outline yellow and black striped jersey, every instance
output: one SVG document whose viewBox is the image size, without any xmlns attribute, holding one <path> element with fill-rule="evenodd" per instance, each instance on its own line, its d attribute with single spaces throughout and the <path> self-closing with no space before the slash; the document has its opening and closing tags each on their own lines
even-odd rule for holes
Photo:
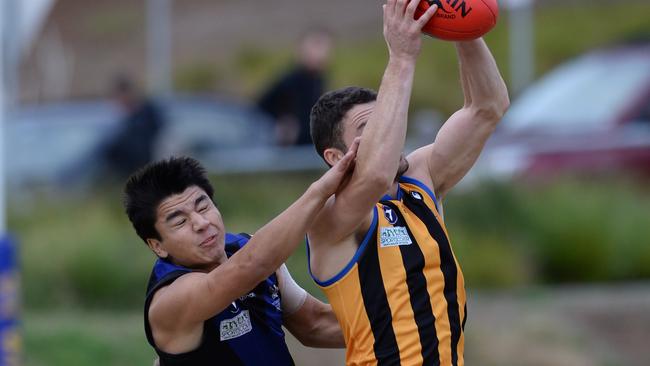
<svg viewBox="0 0 650 366">
<path fill-rule="evenodd" d="M 454 255 L 433 192 L 421 182 L 407 177 L 401 177 L 396 198 L 385 196 L 374 208 L 372 224 L 351 261 L 339 274 L 326 281 L 315 280 L 325 293 L 335 312 L 343 331 L 346 342 L 346 365 L 464 365 L 464 327 L 467 309 L 463 275 Z"/>
</svg>

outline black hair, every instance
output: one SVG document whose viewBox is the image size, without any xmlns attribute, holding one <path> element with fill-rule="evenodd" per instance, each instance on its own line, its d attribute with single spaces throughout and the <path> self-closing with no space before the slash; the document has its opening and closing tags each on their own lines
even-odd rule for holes
<svg viewBox="0 0 650 366">
<path fill-rule="evenodd" d="M 151 163 L 140 169 L 128 178 L 124 191 L 124 205 L 127 215 L 139 237 L 146 242 L 147 238 L 162 239 L 155 227 L 157 208 L 162 201 L 170 196 L 181 193 L 191 186 L 197 186 L 205 191 L 212 200 L 214 191 L 207 177 L 206 171 L 197 160 L 187 157 L 172 157 L 168 159 Z"/>
<path fill-rule="evenodd" d="M 322 95 L 313 107 L 310 116 L 310 133 L 317 152 L 324 160 L 324 151 L 328 148 L 334 147 L 344 151 L 348 149 L 342 139 L 342 134 L 343 130 L 341 122 L 346 113 L 356 105 L 363 104 L 377 100 L 377 94 L 374 90 L 358 87 L 347 87 L 340 89 L 331 91 Z"/>
</svg>

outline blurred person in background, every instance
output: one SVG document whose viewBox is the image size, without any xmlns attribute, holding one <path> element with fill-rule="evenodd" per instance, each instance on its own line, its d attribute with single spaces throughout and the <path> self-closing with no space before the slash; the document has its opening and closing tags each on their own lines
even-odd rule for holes
<svg viewBox="0 0 650 366">
<path fill-rule="evenodd" d="M 315 281 L 324 291 L 340 321 L 346 343 L 346 365 L 392 364 L 460 366 L 464 364 L 464 329 L 467 308 L 463 275 L 452 250 L 443 220 L 442 201 L 451 188 L 461 179 L 474 163 L 509 104 L 508 93 L 492 55 L 482 39 L 456 43 L 465 103 L 441 128 L 434 142 L 419 148 L 405 158 L 403 154 L 409 105 L 417 60 L 421 47 L 421 29 L 437 10 L 436 4 L 432 6 L 417 20 L 413 20 L 418 1 L 388 0 L 384 8 L 384 35 L 389 51 L 389 60 L 378 92 L 358 87 L 350 87 L 327 93 L 318 100 L 311 113 L 311 132 L 317 152 L 332 167 L 342 158 L 355 139 L 361 138 L 355 168 L 349 183 L 327 202 L 308 231 L 308 247 L 310 271 Z"/>
<path fill-rule="evenodd" d="M 159 356 L 161 365 L 292 365 L 293 361 L 285 342 L 283 324 L 303 345 L 315 347 L 345 347 L 341 330 L 331 307 L 308 294 L 294 282 L 283 263 L 302 240 L 308 227 L 329 197 L 345 186 L 356 156 L 357 142 L 337 164 L 309 187 L 297 201 L 253 236 L 226 233 L 220 212 L 213 200 L 213 189 L 202 166 L 192 158 L 173 158 L 148 165 L 131 176 L 125 186 L 125 204 L 126 212 L 136 232 L 157 256 L 148 285 L 145 306 L 145 329 L 147 338 Z"/>
<path fill-rule="evenodd" d="M 302 36 L 298 42 L 296 63 L 286 72 L 279 77 L 262 95 L 257 104 L 260 109 L 274 118 L 275 122 L 275 137 L 277 145 L 312 145 L 309 129 L 309 116 L 311 108 L 325 90 L 325 72 L 330 59 L 332 44 L 332 35 L 324 29 L 311 29 Z"/>
<path fill-rule="evenodd" d="M 119 122 L 119 128 L 114 137 L 110 140 L 105 148 L 104 157 L 110 173 L 122 178 L 127 176 L 132 172 L 150 162 L 153 156 L 153 151 L 157 138 L 165 123 L 163 114 L 157 105 L 139 92 L 130 78 L 121 74 L 113 82 L 111 93 L 113 99 L 122 113 L 122 117 Z"/>
</svg>

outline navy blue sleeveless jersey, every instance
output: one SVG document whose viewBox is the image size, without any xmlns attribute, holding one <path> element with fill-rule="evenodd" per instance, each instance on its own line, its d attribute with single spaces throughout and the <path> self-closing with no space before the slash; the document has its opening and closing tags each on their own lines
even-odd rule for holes
<svg viewBox="0 0 650 366">
<path fill-rule="evenodd" d="M 148 341 L 159 355 L 161 366 L 190 365 L 194 366 L 221 365 L 225 366 L 238 365 L 256 365 L 285 366 L 294 364 L 286 344 L 282 327 L 282 315 L 280 293 L 275 273 L 260 283 L 248 293 L 232 302 L 230 306 L 204 323 L 204 332 L 201 344 L 196 350 L 181 354 L 168 354 L 158 349 L 155 344 L 148 319 L 148 310 L 154 294 L 159 288 L 168 285 L 181 276 L 193 270 L 176 265 L 159 258 L 154 265 L 148 285 L 145 306 L 145 330 Z M 226 255 L 230 257 L 248 242 L 249 236 L 245 234 L 226 234 L 225 244 Z"/>
</svg>

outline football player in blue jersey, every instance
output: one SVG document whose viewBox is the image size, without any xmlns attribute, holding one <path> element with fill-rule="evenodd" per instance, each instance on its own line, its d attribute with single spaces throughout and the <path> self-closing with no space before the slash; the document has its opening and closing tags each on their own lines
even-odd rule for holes
<svg viewBox="0 0 650 366">
<path fill-rule="evenodd" d="M 294 282 L 283 264 L 303 238 L 309 225 L 328 199 L 345 185 L 354 165 L 357 141 L 341 161 L 311 185 L 296 202 L 252 236 L 226 233 L 220 211 L 213 201 L 213 189 L 199 163 L 192 158 L 173 158 L 148 165 L 130 177 L 125 188 L 125 203 L 126 212 L 136 232 L 158 257 L 150 276 L 145 305 L 145 329 L 148 340 L 159 356 L 161 365 L 236 365 L 292 365 L 293 361 L 284 340 L 283 325 L 304 345 L 315 347 L 336 348 L 345 346 L 340 327 L 330 306 L 309 295 Z"/>
</svg>

